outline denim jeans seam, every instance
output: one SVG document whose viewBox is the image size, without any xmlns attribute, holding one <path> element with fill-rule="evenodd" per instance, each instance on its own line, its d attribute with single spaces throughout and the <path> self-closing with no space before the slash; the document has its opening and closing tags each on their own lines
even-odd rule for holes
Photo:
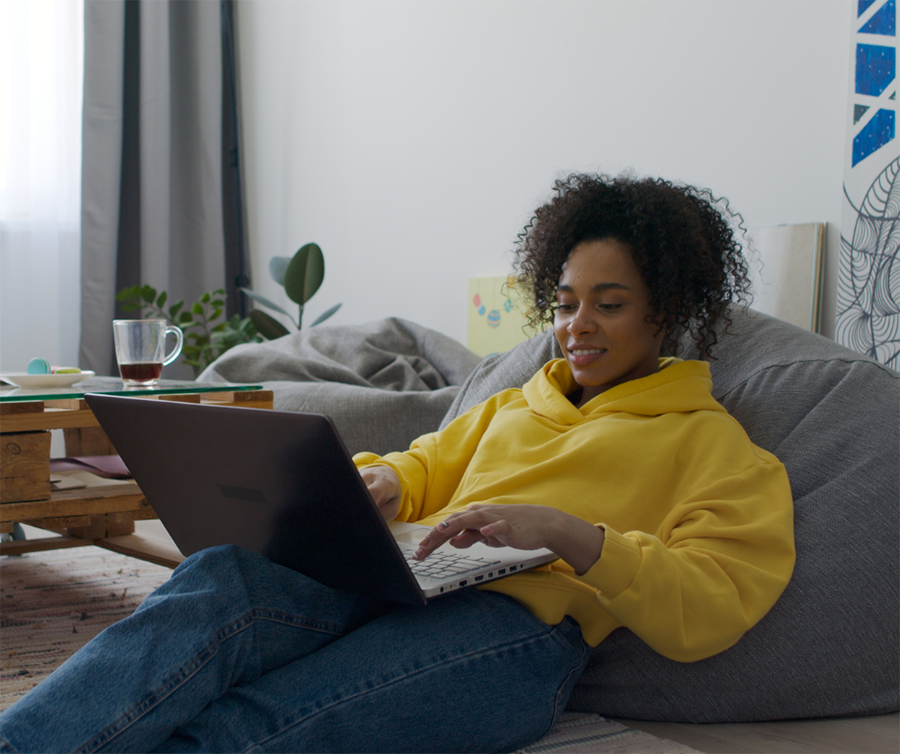
<svg viewBox="0 0 900 754">
<path fill-rule="evenodd" d="M 190 663 L 185 666 L 162 687 L 148 696 L 100 733 L 82 749 L 86 752 L 95 751 L 120 734 L 173 693 L 198 672 L 217 654 L 222 643 L 251 627 L 257 621 L 271 621 L 339 636 L 345 632 L 345 628 L 329 622 L 312 620 L 288 613 L 254 608 L 247 613 L 221 629 L 210 643 L 199 652 Z"/>
<path fill-rule="evenodd" d="M 470 651 L 455 657 L 449 663 L 440 661 L 432 663 L 378 685 L 364 689 L 318 708 L 289 724 L 262 740 L 253 742 L 247 745 L 242 752 L 251 752 L 263 746 L 301 724 L 335 707 L 346 703 L 376 691 L 381 691 L 397 683 L 411 679 L 440 665 L 455 664 L 477 656 L 488 656 L 484 649 Z M 492 647 L 489 654 L 494 654 L 507 650 L 537 643 L 550 636 L 556 640 L 555 631 L 549 631 L 542 634 Z M 572 675 L 582 665 L 579 660 L 566 677 L 566 684 L 561 685 L 560 690 L 565 687 Z M 558 708 L 560 692 L 557 692 L 554 710 Z M 557 715 L 555 713 L 552 720 L 555 721 Z M 556 627 L 547 626 L 550 630 Z"/>
<path fill-rule="evenodd" d="M 167 698 L 198 672 L 217 654 L 222 643 L 250 627 L 253 621 L 252 613 L 248 613 L 220 630 L 209 644 L 197 653 L 194 658 L 158 689 L 152 692 L 97 735 L 81 750 L 85 753 L 95 751 L 108 743 L 123 732 Z"/>
<path fill-rule="evenodd" d="M 265 620 L 290 626 L 295 626 L 314 631 L 331 634 L 335 636 L 343 636 L 346 632 L 346 626 L 326 621 L 314 620 L 307 617 L 279 611 L 260 609 L 252 609 L 250 613 L 253 619 Z"/>
<path fill-rule="evenodd" d="M 565 682 L 561 684 L 557 691 L 553 718 L 550 725 L 544 735 L 550 731 L 564 709 L 569 697 L 561 698 L 565 689 L 573 687 L 572 680 L 572 676 L 576 674 L 580 676 L 583 671 L 586 661 L 590 654 L 591 650 L 590 646 L 582 640 L 582 650 L 577 662 L 574 664 L 566 678 Z"/>
<path fill-rule="evenodd" d="M 567 675 L 564 681 L 560 684 L 555 696 L 553 713 L 549 724 L 542 735 L 545 735 L 551 731 L 565 707 L 566 699 L 561 698 L 565 690 L 570 687 L 572 676 L 576 674 L 579 676 L 583 672 L 583 668 L 592 648 L 581 637 L 580 642 L 580 651 L 573 642 L 564 635 L 562 624 L 548 625 L 547 635 L 555 642 L 574 651 L 578 651 L 578 658 Z"/>
</svg>

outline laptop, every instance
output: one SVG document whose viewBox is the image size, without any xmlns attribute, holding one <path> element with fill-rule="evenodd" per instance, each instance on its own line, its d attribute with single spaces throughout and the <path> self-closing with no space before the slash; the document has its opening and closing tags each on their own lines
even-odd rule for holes
<svg viewBox="0 0 900 754">
<path fill-rule="evenodd" d="M 423 605 L 428 599 L 526 570 L 558 559 L 547 549 L 529 551 L 478 544 L 461 550 L 445 544 L 422 562 L 411 560 L 418 543 L 431 527 L 384 521 L 330 418 L 326 415 L 235 407 L 221 407 L 107 394 L 86 394 L 85 399 L 180 551 L 187 556 L 205 548 L 225 544 L 237 544 L 334 588 L 403 603 Z"/>
</svg>

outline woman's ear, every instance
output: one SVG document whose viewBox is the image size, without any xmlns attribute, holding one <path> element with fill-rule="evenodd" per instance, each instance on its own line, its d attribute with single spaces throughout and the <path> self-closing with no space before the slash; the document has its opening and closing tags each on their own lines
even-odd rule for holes
<svg viewBox="0 0 900 754">
<path fill-rule="evenodd" d="M 662 336 L 660 347 L 660 357 L 676 356 L 679 350 L 678 327 L 671 316 L 667 317 L 663 316 L 658 324 L 659 332 Z"/>
</svg>

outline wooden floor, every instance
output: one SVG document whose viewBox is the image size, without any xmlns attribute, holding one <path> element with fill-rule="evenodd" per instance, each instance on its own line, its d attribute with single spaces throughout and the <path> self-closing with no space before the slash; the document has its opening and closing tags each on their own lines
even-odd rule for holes
<svg viewBox="0 0 900 754">
<path fill-rule="evenodd" d="M 900 751 L 900 712 L 874 717 L 770 722 L 765 723 L 696 725 L 625 720 L 617 720 L 623 724 L 659 737 L 675 741 L 707 754 L 734 754 L 755 753 L 778 754 L 896 754 Z"/>
</svg>

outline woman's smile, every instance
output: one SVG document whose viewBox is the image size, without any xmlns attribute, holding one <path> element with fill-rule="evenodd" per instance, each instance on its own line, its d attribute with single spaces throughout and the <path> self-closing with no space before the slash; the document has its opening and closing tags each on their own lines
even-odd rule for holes
<svg viewBox="0 0 900 754">
<path fill-rule="evenodd" d="M 606 349 L 579 347 L 569 348 L 569 359 L 570 363 L 580 366 L 585 366 L 599 358 L 602 354 L 606 353 Z"/>
</svg>

